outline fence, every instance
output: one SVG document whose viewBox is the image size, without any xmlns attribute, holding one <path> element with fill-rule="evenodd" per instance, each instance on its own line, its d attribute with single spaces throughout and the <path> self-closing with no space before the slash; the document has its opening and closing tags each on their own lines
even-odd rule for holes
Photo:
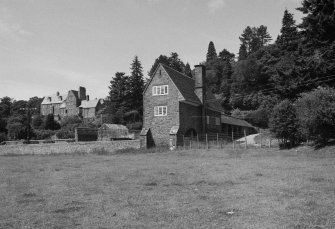
<svg viewBox="0 0 335 229">
<path fill-rule="evenodd" d="M 262 140 L 262 136 L 260 133 L 258 136 L 254 135 L 248 136 L 244 133 L 236 133 L 232 132 L 228 134 L 226 133 L 212 133 L 200 134 L 193 136 L 177 135 L 174 144 L 177 148 L 190 149 L 220 149 L 229 147 L 235 149 L 240 149 L 244 148 L 245 149 L 249 147 L 267 147 L 271 148 L 273 145 L 273 141 L 269 138 L 265 139 L 264 137 Z"/>
</svg>

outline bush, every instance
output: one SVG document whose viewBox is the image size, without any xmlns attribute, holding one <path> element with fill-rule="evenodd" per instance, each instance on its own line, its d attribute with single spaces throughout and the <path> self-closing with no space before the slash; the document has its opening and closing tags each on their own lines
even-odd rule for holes
<svg viewBox="0 0 335 229">
<path fill-rule="evenodd" d="M 7 140 L 7 136 L 6 133 L 2 132 L 0 134 L 0 143 L 6 141 Z"/>
<path fill-rule="evenodd" d="M 80 124 L 82 123 L 82 119 L 81 119 L 77 116 L 66 116 L 68 117 L 64 117 L 61 122 L 61 124 L 60 122 L 61 127 L 74 126 L 72 125 L 77 126 L 79 125 L 73 125 L 76 124 Z"/>
<path fill-rule="evenodd" d="M 267 128 L 268 126 L 268 122 L 269 120 L 267 112 L 265 109 L 258 109 L 260 110 L 253 111 L 246 115 L 245 120 L 250 123 L 254 126 L 262 128 Z"/>
<path fill-rule="evenodd" d="M 334 140 L 335 136 L 335 89 L 325 88 L 320 87 L 312 92 L 302 94 L 300 99 L 298 99 L 296 103 L 297 111 L 297 115 L 299 119 L 300 126 L 300 131 L 305 138 L 309 139 L 314 140 L 316 146 L 321 147 L 327 145 L 330 140 Z"/>
<path fill-rule="evenodd" d="M 41 130 L 35 129 L 34 131 L 35 139 L 38 140 L 50 139 L 56 132 L 52 130 Z"/>
<path fill-rule="evenodd" d="M 288 100 L 284 100 L 275 106 L 271 115 L 270 122 L 270 130 L 273 135 L 280 141 L 280 146 L 286 148 L 289 146 L 295 146 L 299 141 L 299 134 L 298 130 L 299 128 L 298 124 L 298 120 L 296 116 L 295 108 L 292 103 Z"/>
<path fill-rule="evenodd" d="M 56 134 L 57 138 L 62 139 L 71 139 L 75 137 L 74 131 L 67 129 L 61 129 L 57 131 Z"/>
<path fill-rule="evenodd" d="M 48 114 L 45 119 L 44 126 L 45 129 L 48 130 L 56 130 L 60 129 L 60 126 L 58 122 L 54 120 L 54 115 L 52 114 Z"/>
</svg>

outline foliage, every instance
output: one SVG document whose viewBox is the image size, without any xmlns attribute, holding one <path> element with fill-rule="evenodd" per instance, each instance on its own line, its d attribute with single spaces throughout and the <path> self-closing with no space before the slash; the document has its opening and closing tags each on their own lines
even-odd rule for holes
<svg viewBox="0 0 335 229">
<path fill-rule="evenodd" d="M 60 123 L 60 126 L 63 127 L 69 126 L 74 124 L 78 124 L 82 123 L 82 119 L 81 119 L 77 116 L 67 116 L 63 118 Z"/>
<path fill-rule="evenodd" d="M 179 54 L 175 52 L 172 52 L 169 57 L 164 55 L 160 55 L 155 61 L 150 70 L 148 73 L 149 76 L 152 77 L 159 64 L 163 64 L 168 66 L 178 71 L 186 74 L 187 75 L 185 68 L 186 67 L 183 61 L 179 58 Z"/>
<path fill-rule="evenodd" d="M 51 130 L 44 130 L 36 129 L 32 132 L 34 132 L 34 139 L 39 140 L 51 139 L 51 138 L 55 133 L 55 131 Z"/>
<path fill-rule="evenodd" d="M 250 112 L 245 116 L 245 120 L 251 124 L 256 127 L 264 128 L 268 128 L 268 122 L 269 120 L 267 111 L 264 109 L 258 109 L 258 110 Z"/>
<path fill-rule="evenodd" d="M 0 132 L 0 143 L 6 141 L 7 140 L 7 136 L 6 133 L 2 132 Z"/>
<path fill-rule="evenodd" d="M 10 112 L 13 98 L 12 100 L 10 97 L 6 96 L 0 99 L 0 118 L 7 118 L 10 116 Z"/>
<path fill-rule="evenodd" d="M 44 128 L 47 130 L 55 130 L 60 129 L 60 124 L 56 121 L 54 119 L 54 115 L 52 114 L 48 114 L 45 118 L 44 124 Z"/>
<path fill-rule="evenodd" d="M 270 131 L 275 137 L 279 139 L 282 147 L 295 146 L 299 141 L 298 124 L 298 120 L 297 120 L 295 108 L 292 103 L 288 100 L 284 100 L 274 107 L 274 108 L 270 118 Z"/>
<path fill-rule="evenodd" d="M 67 139 L 74 138 L 75 136 L 74 131 L 69 129 L 61 129 L 57 131 L 56 134 L 57 138 L 62 139 Z"/>
<path fill-rule="evenodd" d="M 7 122 L 4 118 L 3 120 L 0 116 L 0 134 L 2 132 L 7 133 L 7 132 L 6 125 L 7 127 Z"/>
<path fill-rule="evenodd" d="M 217 55 L 215 47 L 213 42 L 211 40 L 208 47 L 208 49 L 206 57 L 206 62 L 212 61 L 216 59 L 217 57 Z"/>
<path fill-rule="evenodd" d="M 318 87 L 319 88 L 311 92 L 302 94 L 301 98 L 297 100 L 297 113 L 299 121 L 301 128 L 301 132 L 305 138 L 313 140 L 317 146 L 325 146 L 330 140 L 334 140 L 335 132 L 335 89 Z"/>
<path fill-rule="evenodd" d="M 43 123 L 44 125 L 44 117 L 41 115 L 36 115 L 32 117 L 32 127 L 35 129 L 42 129 L 44 128 Z"/>
</svg>

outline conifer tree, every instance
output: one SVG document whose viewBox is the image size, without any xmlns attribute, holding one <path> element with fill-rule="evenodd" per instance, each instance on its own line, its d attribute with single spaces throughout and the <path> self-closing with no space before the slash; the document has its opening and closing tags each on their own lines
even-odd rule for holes
<svg viewBox="0 0 335 229">
<path fill-rule="evenodd" d="M 144 88 L 144 82 L 141 62 L 139 61 L 137 56 L 136 55 L 131 65 L 131 74 L 129 78 L 129 97 L 130 101 L 129 102 L 131 105 L 130 109 L 132 110 L 136 110 L 141 114 L 142 114 L 143 106 L 143 95 L 142 95 Z"/>
<path fill-rule="evenodd" d="M 242 43 L 240 46 L 239 51 L 238 61 L 244 60 L 246 59 L 248 54 L 247 55 L 247 50 L 245 44 Z"/>
<path fill-rule="evenodd" d="M 297 46 L 298 32 L 296 24 L 295 26 L 295 21 L 292 13 L 288 12 L 287 8 L 284 12 L 284 15 L 282 21 L 282 26 L 281 31 L 280 29 L 281 34 L 277 40 L 277 44 L 281 46 L 282 49 L 285 49 L 291 51 L 296 50 Z"/>
<path fill-rule="evenodd" d="M 188 62 L 187 62 L 185 66 L 184 73 L 186 75 L 190 77 L 191 79 L 192 77 L 192 73 L 191 68 Z"/>
<path fill-rule="evenodd" d="M 206 62 L 212 61 L 216 59 L 217 57 L 217 55 L 215 47 L 213 42 L 211 40 L 208 47 L 208 51 L 206 57 Z"/>
</svg>

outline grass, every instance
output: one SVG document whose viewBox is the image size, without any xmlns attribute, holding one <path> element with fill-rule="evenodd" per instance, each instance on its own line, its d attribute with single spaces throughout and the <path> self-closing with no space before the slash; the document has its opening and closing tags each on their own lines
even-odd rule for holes
<svg viewBox="0 0 335 229">
<path fill-rule="evenodd" d="M 163 149 L 152 149 L 148 151 L 122 150 L 112 155 L 102 148 L 91 154 L 48 156 L 22 156 L 0 157 L 0 228 L 181 228 L 335 228 L 335 147 L 315 151 L 305 146 L 292 150 L 256 149 L 229 151 L 212 150 L 206 151 L 200 150 L 167 152 Z"/>
</svg>

